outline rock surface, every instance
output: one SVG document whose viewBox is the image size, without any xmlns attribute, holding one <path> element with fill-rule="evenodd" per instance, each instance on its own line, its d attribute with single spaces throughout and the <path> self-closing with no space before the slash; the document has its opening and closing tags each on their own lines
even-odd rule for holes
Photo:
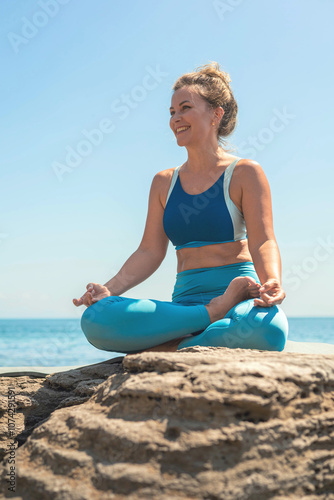
<svg viewBox="0 0 334 500">
<path fill-rule="evenodd" d="M 122 363 L 123 356 L 107 361 L 83 367 L 79 369 L 56 373 L 46 376 L 20 376 L 16 377 L 0 376 L 0 461 L 4 456 L 8 442 L 8 388 L 14 386 L 16 407 L 15 422 L 16 440 L 19 446 L 23 444 L 36 426 L 49 417 L 54 410 L 83 403 L 91 397 L 98 385 L 108 378 L 112 372 L 112 365 Z"/>
<path fill-rule="evenodd" d="M 79 369 L 35 379 L 28 377 L 2 377 L 1 422 L 3 459 L 0 472 L 1 498 L 44 500 L 171 499 L 275 500 L 292 499 L 334 499 L 334 356 L 206 347 L 194 347 L 175 352 L 147 352 L 125 356 Z M 7 490 L 8 457 L 7 446 L 7 393 L 9 384 L 15 385 L 17 408 L 15 417 L 18 447 L 15 451 L 16 492 L 12 493 Z"/>
</svg>

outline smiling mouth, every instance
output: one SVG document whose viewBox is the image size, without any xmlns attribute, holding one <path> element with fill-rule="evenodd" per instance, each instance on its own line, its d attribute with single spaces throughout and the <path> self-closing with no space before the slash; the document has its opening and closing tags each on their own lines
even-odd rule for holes
<svg viewBox="0 0 334 500">
<path fill-rule="evenodd" d="M 186 131 L 191 127 L 189 125 L 187 128 L 182 130 L 178 132 L 175 133 L 178 135 Z"/>
</svg>

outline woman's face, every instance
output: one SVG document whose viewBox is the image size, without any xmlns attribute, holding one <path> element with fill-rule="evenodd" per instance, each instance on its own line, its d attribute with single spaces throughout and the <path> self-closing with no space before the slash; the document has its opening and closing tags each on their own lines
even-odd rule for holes
<svg viewBox="0 0 334 500">
<path fill-rule="evenodd" d="M 176 137 L 178 144 L 184 146 L 194 144 L 204 143 L 216 136 L 216 127 L 211 126 L 215 116 L 213 111 L 209 109 L 205 100 L 194 90 L 189 90 L 189 87 L 184 87 L 174 92 L 171 101 L 170 116 L 170 126 Z M 182 127 L 181 132 L 177 130 Z M 182 128 L 187 127 L 184 131 Z"/>
</svg>

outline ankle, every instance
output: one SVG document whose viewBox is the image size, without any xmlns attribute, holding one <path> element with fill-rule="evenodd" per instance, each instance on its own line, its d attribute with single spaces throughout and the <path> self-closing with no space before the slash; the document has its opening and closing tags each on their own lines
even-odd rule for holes
<svg viewBox="0 0 334 500">
<path fill-rule="evenodd" d="M 217 313 L 213 308 L 212 305 L 209 304 L 205 305 L 205 306 L 207 310 L 209 315 L 210 321 L 212 323 L 218 320 L 219 319 Z"/>
</svg>

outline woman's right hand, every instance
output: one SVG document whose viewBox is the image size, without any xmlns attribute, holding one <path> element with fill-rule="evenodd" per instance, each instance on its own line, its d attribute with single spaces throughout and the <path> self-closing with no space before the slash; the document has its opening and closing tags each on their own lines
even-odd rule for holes
<svg viewBox="0 0 334 500">
<path fill-rule="evenodd" d="M 95 283 L 90 283 L 86 286 L 87 292 L 79 299 L 73 299 L 74 306 L 84 305 L 88 307 L 102 299 L 106 297 L 111 296 L 111 293 L 108 288 L 102 285 Z"/>
</svg>

